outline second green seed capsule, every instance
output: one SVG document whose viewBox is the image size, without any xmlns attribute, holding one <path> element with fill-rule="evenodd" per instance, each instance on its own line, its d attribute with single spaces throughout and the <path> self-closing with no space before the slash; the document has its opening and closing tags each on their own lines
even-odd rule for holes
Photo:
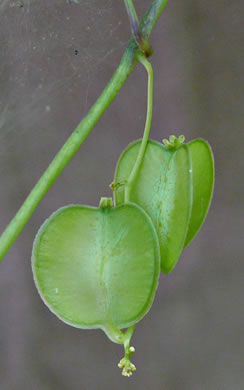
<svg viewBox="0 0 244 390">
<path fill-rule="evenodd" d="M 184 136 L 178 138 L 171 136 L 169 141 L 164 140 L 165 145 L 149 139 L 142 163 L 130 193 L 130 201 L 141 206 L 151 218 L 157 231 L 160 245 L 161 263 L 161 271 L 168 274 L 175 266 L 183 249 L 195 236 L 203 223 L 211 201 L 214 181 L 214 165 L 212 152 L 210 147 L 204 139 L 198 139 L 184 145 Z M 135 163 L 141 143 L 141 139 L 130 144 L 123 152 L 116 167 L 114 183 L 116 205 L 123 204 L 126 188 L 126 182 Z"/>
</svg>

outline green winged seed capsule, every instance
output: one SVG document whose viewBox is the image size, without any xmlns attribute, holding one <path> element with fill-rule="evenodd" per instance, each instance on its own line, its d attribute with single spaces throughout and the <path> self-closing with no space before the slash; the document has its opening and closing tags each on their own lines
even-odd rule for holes
<svg viewBox="0 0 244 390">
<path fill-rule="evenodd" d="M 183 144 L 184 140 L 183 135 L 178 138 L 171 136 L 169 140 L 164 140 L 165 146 L 155 141 L 149 140 L 146 149 L 142 163 L 130 193 L 130 201 L 140 205 L 152 219 L 157 231 L 159 239 L 161 256 L 161 272 L 169 273 L 174 268 L 184 247 L 192 240 L 199 230 L 205 219 L 212 197 L 214 178 L 214 164 L 211 149 L 207 142 L 201 139 L 197 139 L 187 144 Z M 115 195 L 115 201 L 117 205 L 123 205 L 126 188 L 126 182 L 135 163 L 140 146 L 142 140 L 138 140 L 129 145 L 122 154 L 117 165 L 113 187 Z"/>
<path fill-rule="evenodd" d="M 111 203 L 102 198 L 101 206 L 97 208 L 75 205 L 68 206 L 58 210 L 47 219 L 40 229 L 35 239 L 32 256 L 32 267 L 36 286 L 43 300 L 52 312 L 69 325 L 82 329 L 101 328 L 115 342 L 126 345 L 127 351 L 123 375 L 131 375 L 134 369 L 128 358 L 131 351 L 129 345 L 120 329 L 130 327 L 142 319 L 151 307 L 157 287 L 160 271 L 160 258 L 157 234 L 151 220 L 141 208 L 131 203 L 114 208 L 111 207 Z"/>
<path fill-rule="evenodd" d="M 208 211 L 211 201 L 213 192 L 214 182 L 214 160 L 212 151 L 210 146 L 205 140 L 201 139 L 197 139 L 192 141 L 188 144 L 189 146 L 192 162 L 192 176 L 193 198 L 191 217 L 185 242 L 185 247 L 191 242 L 200 229 L 204 221 Z"/>
<path fill-rule="evenodd" d="M 192 170 L 190 154 L 188 145 L 182 144 L 184 137 L 178 139 L 172 135 L 167 147 L 155 141 L 149 140 L 146 149 L 138 174 L 131 188 L 130 197 L 130 201 L 137 204 L 142 207 L 151 218 L 157 231 L 159 240 L 161 257 L 161 272 L 168 273 L 173 269 L 177 262 L 184 247 L 185 240 L 187 233 L 191 213 L 192 197 Z M 135 163 L 141 143 L 141 139 L 132 143 L 125 149 L 120 158 L 116 168 L 114 183 L 116 205 L 120 205 L 124 203 L 124 198 L 126 189 L 126 182 Z M 119 183 L 125 183 L 124 185 L 119 185 Z"/>
</svg>

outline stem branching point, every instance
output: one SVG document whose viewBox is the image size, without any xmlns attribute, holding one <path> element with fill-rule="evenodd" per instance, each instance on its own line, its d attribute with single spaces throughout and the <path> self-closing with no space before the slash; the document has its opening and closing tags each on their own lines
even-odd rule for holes
<svg viewBox="0 0 244 390">
<path fill-rule="evenodd" d="M 132 34 L 136 42 L 147 58 L 149 57 L 153 54 L 153 50 L 147 38 L 143 36 L 143 34 L 141 30 L 139 21 L 133 2 L 133 0 L 124 0 L 130 23 Z"/>
<path fill-rule="evenodd" d="M 95 125 L 106 110 L 125 82 L 139 60 L 138 55 L 138 46 L 133 37 L 129 42 L 128 46 L 116 71 L 100 96 L 90 110 L 71 135 L 57 154 L 26 199 L 17 213 L 0 237 L 0 261 L 2 260 L 14 242 L 17 238 L 32 215 L 38 205 L 49 189 L 66 166 L 71 160 Z M 169 0 L 154 0 L 151 5 L 140 24 L 140 30 L 144 38 L 148 41 L 153 28 L 166 5 Z"/>
</svg>

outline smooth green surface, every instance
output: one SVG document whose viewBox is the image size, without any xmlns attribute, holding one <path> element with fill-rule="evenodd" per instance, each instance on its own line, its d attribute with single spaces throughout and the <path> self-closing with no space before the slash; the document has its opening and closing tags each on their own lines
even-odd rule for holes
<svg viewBox="0 0 244 390">
<path fill-rule="evenodd" d="M 79 328 L 101 328 L 109 335 L 115 329 L 121 329 L 132 325 L 139 321 L 148 311 L 153 301 L 158 282 L 160 270 L 160 260 L 158 239 L 153 225 L 146 213 L 137 206 L 132 204 L 127 204 L 116 208 L 94 208 L 82 206 L 70 206 L 60 209 L 49 218 L 41 227 L 36 237 L 33 248 L 32 263 L 35 283 L 42 298 L 52 312 L 65 322 Z"/>
<path fill-rule="evenodd" d="M 204 221 L 208 211 L 211 201 L 213 192 L 214 182 L 214 163 L 213 154 L 210 146 L 205 140 L 201 139 L 197 139 L 192 141 L 188 144 L 189 146 L 192 162 L 192 177 L 193 195 L 192 212 L 187 235 L 185 243 L 185 247 L 191 242 L 200 229 Z"/>
<path fill-rule="evenodd" d="M 130 201 L 139 205 L 144 209 L 151 218 L 157 231 L 159 240 L 161 257 L 161 272 L 169 273 L 174 268 L 184 247 L 190 217 L 192 200 L 192 189 L 191 182 L 192 178 L 191 160 L 188 146 L 184 144 L 176 148 L 170 149 L 155 141 L 149 139 L 141 166 L 131 188 L 130 195 Z M 126 183 L 137 157 L 142 140 L 138 140 L 128 146 L 122 154 L 116 168 L 114 183 L 115 183 L 115 199 L 116 205 L 124 204 Z"/>
</svg>

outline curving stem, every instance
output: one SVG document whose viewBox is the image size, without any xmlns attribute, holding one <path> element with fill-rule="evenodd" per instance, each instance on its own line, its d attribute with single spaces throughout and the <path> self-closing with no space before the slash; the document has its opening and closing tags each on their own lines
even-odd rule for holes
<svg viewBox="0 0 244 390">
<path fill-rule="evenodd" d="M 152 66 L 148 60 L 142 54 L 138 54 L 138 58 L 145 68 L 148 74 L 148 87 L 147 110 L 147 114 L 145 128 L 142 141 L 137 158 L 135 164 L 125 185 L 125 202 L 130 202 L 130 194 L 133 183 L 139 171 L 144 155 L 148 140 L 150 132 L 152 116 L 153 96 L 153 70 Z"/>
<path fill-rule="evenodd" d="M 88 135 L 94 127 L 97 122 L 106 110 L 123 85 L 134 68 L 138 60 L 137 56 L 138 52 L 138 47 L 134 39 L 131 39 L 118 67 L 111 79 L 100 96 L 87 114 L 70 136 L 64 145 L 57 154 L 26 199 L 21 207 L 2 234 L 0 238 L 0 261 L 2 260 L 10 248 L 21 232 L 42 199 L 65 167 L 70 161 L 83 143 Z M 153 28 L 166 5 L 169 0 L 153 0 L 140 25 L 141 30 L 144 36 L 148 39 L 151 33 Z"/>
<path fill-rule="evenodd" d="M 115 343 L 119 344 L 124 345 L 124 352 L 125 350 L 124 356 L 120 361 L 117 366 L 122 369 L 122 375 L 125 376 L 130 377 L 136 369 L 135 365 L 130 361 L 130 355 L 135 353 L 135 348 L 132 346 L 130 346 L 130 341 L 132 337 L 135 327 L 135 325 L 129 327 L 126 332 L 123 332 L 119 329 L 115 327 L 110 324 L 107 324 L 103 329 L 106 334 L 110 339 L 112 341 Z"/>
</svg>

